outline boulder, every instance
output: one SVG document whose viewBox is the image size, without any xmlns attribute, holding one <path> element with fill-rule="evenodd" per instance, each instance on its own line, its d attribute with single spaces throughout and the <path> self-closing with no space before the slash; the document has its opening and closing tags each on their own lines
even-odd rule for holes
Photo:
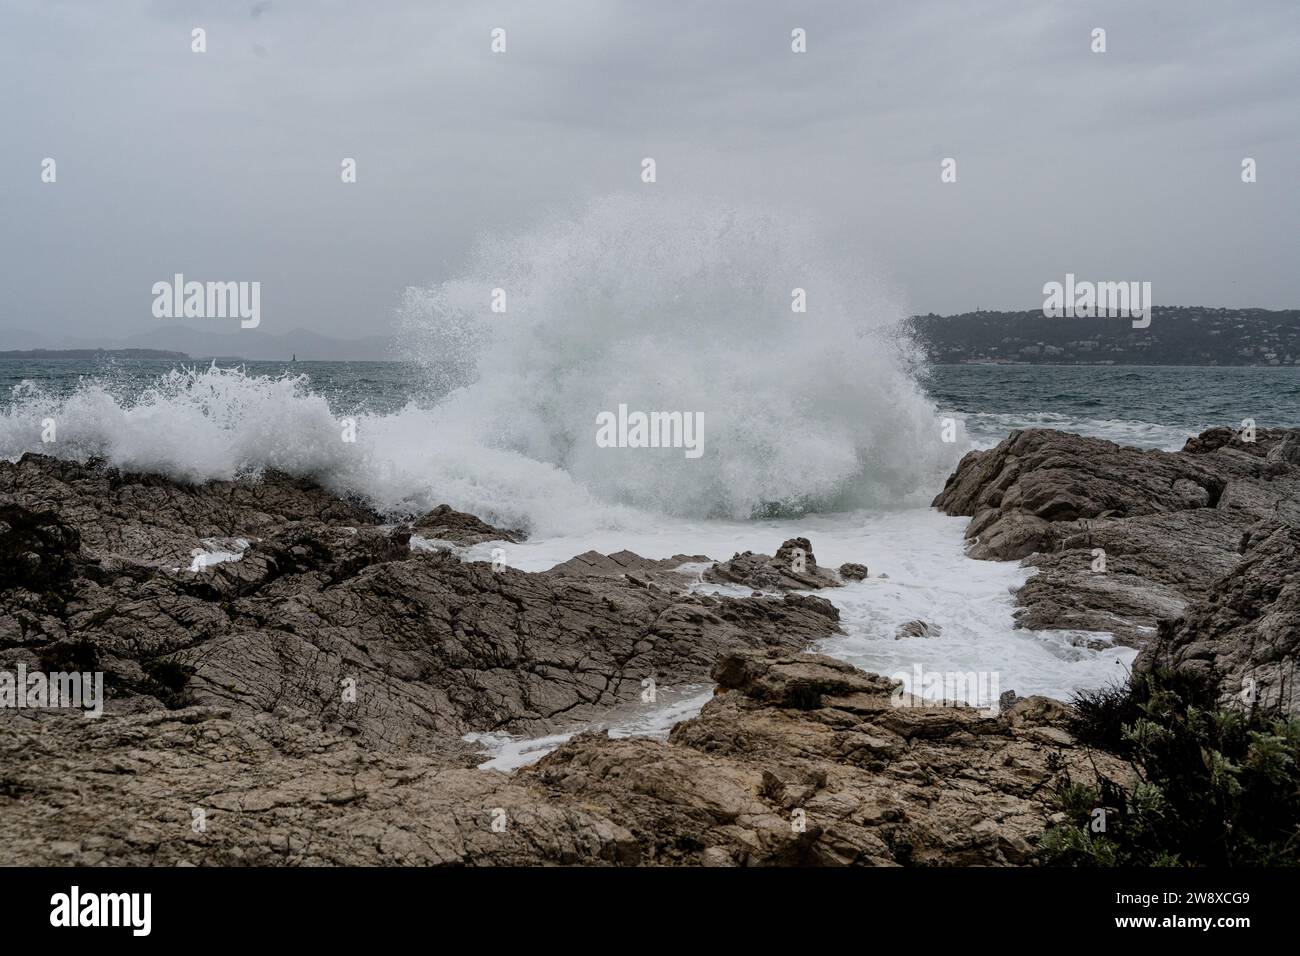
<svg viewBox="0 0 1300 956">
<path fill-rule="evenodd" d="M 865 580 L 869 577 L 869 572 L 868 567 L 864 564 L 848 562 L 840 565 L 838 572 L 840 576 L 843 580 L 853 582 Z"/>
<path fill-rule="evenodd" d="M 1300 527 L 1262 524 L 1251 529 L 1243 538 L 1241 560 L 1228 572 L 1217 579 L 1178 616 L 1161 623 L 1156 639 L 1143 649 L 1134 665 L 1138 671 L 1158 667 L 1221 676 L 1223 703 L 1276 707 L 1293 716 L 1300 716 L 1300 569 Z"/>
<path fill-rule="evenodd" d="M 490 541 L 502 541 L 516 543 L 524 540 L 526 536 L 523 531 L 501 529 L 493 526 L 472 515 L 456 511 L 444 503 L 413 520 L 412 526 L 422 537 L 447 541 L 463 546 L 478 544 Z"/>
<path fill-rule="evenodd" d="M 798 537 L 783 542 L 775 556 L 752 552 L 737 553 L 728 561 L 716 563 L 703 573 L 704 580 L 712 583 L 741 585 L 761 591 L 782 590 L 808 590 L 843 586 L 843 581 L 836 573 L 818 566 L 808 538 Z"/>
<path fill-rule="evenodd" d="M 910 638 L 930 638 L 939 636 L 942 632 L 942 627 L 936 623 L 926 622 L 918 619 L 906 622 L 895 631 L 895 640 Z"/>
</svg>

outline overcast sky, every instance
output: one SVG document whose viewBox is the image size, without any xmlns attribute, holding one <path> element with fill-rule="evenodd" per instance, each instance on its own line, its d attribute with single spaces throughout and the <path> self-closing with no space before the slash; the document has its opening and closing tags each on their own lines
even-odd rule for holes
<svg viewBox="0 0 1300 956">
<path fill-rule="evenodd" d="M 117 336 L 150 328 L 151 284 L 181 271 L 191 278 L 261 280 L 264 332 L 304 328 L 350 338 L 386 330 L 403 289 L 455 275 L 477 235 L 542 221 L 604 193 L 650 189 L 802 208 L 844 248 L 875 260 L 914 312 L 1040 308 L 1042 283 L 1071 271 L 1083 278 L 1152 280 L 1155 303 L 1300 308 L 1300 7 L 1295 0 L 1191 2 L 831 0 L 816 3 L 539 0 L 496 2 L 269 0 L 5 0 L 0 11 L 0 328 Z M 640 184 L 641 157 L 656 157 L 658 183 Z M 940 183 L 940 160 L 957 158 L 958 183 Z M 342 158 L 357 158 L 358 183 L 340 183 Z M 1241 183 L 1242 157 L 1258 161 L 1258 183 Z M 191 28 L 207 29 L 207 53 L 191 53 Z M 491 28 L 506 28 L 507 53 L 490 52 Z M 807 30 L 807 54 L 790 52 L 792 28 Z M 1090 52 L 1092 28 L 1106 29 L 1107 53 Z M 39 181 L 44 157 L 57 160 L 57 183 Z"/>
</svg>

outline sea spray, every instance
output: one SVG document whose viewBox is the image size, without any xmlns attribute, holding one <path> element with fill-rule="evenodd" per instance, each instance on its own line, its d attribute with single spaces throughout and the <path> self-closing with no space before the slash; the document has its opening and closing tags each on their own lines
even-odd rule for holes
<svg viewBox="0 0 1300 956">
<path fill-rule="evenodd" d="M 943 445 L 932 407 L 905 368 L 915 358 L 889 333 L 906 312 L 881 285 L 824 245 L 809 226 L 773 213 L 707 201 L 615 196 L 594 201 L 579 216 L 480 243 L 464 275 L 426 290 L 407 290 L 402 317 L 408 352 L 439 375 L 465 382 L 440 409 L 495 447 L 558 466 L 600 499 L 663 513 L 739 518 L 822 509 L 894 504 L 928 494 L 954 464 L 966 442 Z M 593 439 L 592 419 L 622 404 L 635 409 L 690 409 L 709 422 L 709 451 L 697 457 L 610 452 Z M 489 309 L 495 289 L 509 293 L 509 311 L 498 315 Z M 807 312 L 791 311 L 791 289 L 805 290 Z"/>
<path fill-rule="evenodd" d="M 811 229 L 775 215 L 709 203 L 615 197 L 594 202 L 577 217 L 480 243 L 463 276 L 404 296 L 401 318 L 409 355 L 429 370 L 430 396 L 388 413 L 350 412 L 346 429 L 316 384 L 302 375 L 256 376 L 218 367 L 178 369 L 130 397 L 91 379 L 60 398 L 23 385 L 0 415 L 0 456 L 13 459 L 27 450 L 77 459 L 97 457 L 124 469 L 157 472 L 186 481 L 254 476 L 269 468 L 313 478 L 336 492 L 360 494 L 383 512 L 414 513 L 444 502 L 505 525 L 542 534 L 645 525 L 660 515 L 737 518 L 925 502 L 955 463 L 966 442 L 943 443 L 934 410 L 906 370 L 911 357 L 886 333 L 905 312 L 887 293 L 821 244 Z M 620 405 L 635 409 L 684 409 L 708 422 L 708 441 L 697 458 L 664 449 L 598 447 L 596 415 Z M 807 312 L 791 311 L 791 289 L 805 289 Z M 493 312 L 494 289 L 508 293 L 508 310 Z M 56 423 L 57 442 L 41 441 L 44 421 Z"/>
</svg>

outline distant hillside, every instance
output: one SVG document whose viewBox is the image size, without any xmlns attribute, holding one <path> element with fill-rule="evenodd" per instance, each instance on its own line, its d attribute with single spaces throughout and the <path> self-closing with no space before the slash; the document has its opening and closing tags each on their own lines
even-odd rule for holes
<svg viewBox="0 0 1300 956">
<path fill-rule="evenodd" d="M 269 333 L 261 329 L 220 332 L 174 320 L 140 332 L 114 336 L 64 336 L 59 338 L 25 329 L 0 329 L 0 349 L 43 350 L 77 350 L 91 354 L 104 350 L 140 352 L 144 351 L 175 352 L 182 358 L 238 358 L 248 361 L 287 361 L 296 356 L 299 361 L 385 361 L 393 358 L 390 339 L 385 336 L 369 336 L 357 339 L 340 339 L 303 329 L 296 329 L 281 333 Z"/>
<path fill-rule="evenodd" d="M 130 349 L 33 349 L 0 351 L 0 360 L 46 361 L 51 360 L 91 361 L 110 356 L 116 358 L 132 360 L 189 361 L 190 357 L 187 353 L 152 349 L 128 348 Z"/>
<path fill-rule="evenodd" d="M 1174 306 L 1156 307 L 1149 328 L 1135 330 L 1126 318 L 1045 318 L 1040 310 L 1021 312 L 977 312 L 951 316 L 928 315 L 913 317 L 908 323 L 915 339 L 933 362 L 945 364 L 1001 362 L 1058 364 L 1277 366 L 1300 366 L 1300 310 L 1226 309 Z"/>
<path fill-rule="evenodd" d="M 307 330 L 297 329 L 278 334 L 256 329 L 224 333 L 214 332 L 179 324 L 171 324 L 154 330 L 125 337 L 121 344 L 125 346 L 151 346 L 183 350 L 196 357 L 223 356 L 237 356 L 250 361 L 286 361 L 295 356 L 301 361 L 379 361 L 392 359 L 389 340 L 376 336 L 350 340 L 335 338 Z"/>
</svg>

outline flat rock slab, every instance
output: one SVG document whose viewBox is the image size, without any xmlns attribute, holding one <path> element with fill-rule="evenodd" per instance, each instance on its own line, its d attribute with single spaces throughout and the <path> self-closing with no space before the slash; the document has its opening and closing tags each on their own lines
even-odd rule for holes
<svg viewBox="0 0 1300 956">
<path fill-rule="evenodd" d="M 1032 697 L 994 719 L 965 708 L 894 707 L 892 682 L 818 655 L 747 651 L 724 655 L 715 669 L 721 690 L 697 718 L 677 725 L 668 741 L 581 734 L 537 764 L 511 776 L 472 769 L 452 757 L 376 750 L 301 718 L 200 707 L 89 720 L 61 715 L 37 719 L 0 714 L 0 841 L 7 864 L 152 865 L 522 865 L 533 864 L 662 865 L 1020 865 L 1034 862 L 1038 837 L 1052 819 L 1051 794 L 1064 775 L 1087 784 L 1098 770 L 1121 780 L 1126 769 L 1111 758 L 1083 750 L 1061 726 L 1061 706 Z"/>
</svg>

